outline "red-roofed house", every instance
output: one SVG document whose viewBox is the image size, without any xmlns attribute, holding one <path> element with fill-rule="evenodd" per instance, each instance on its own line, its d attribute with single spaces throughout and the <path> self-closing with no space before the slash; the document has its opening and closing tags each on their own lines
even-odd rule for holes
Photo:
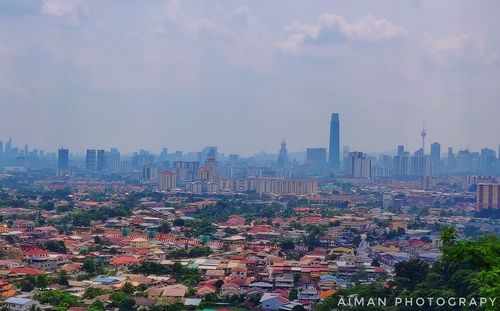
<svg viewBox="0 0 500 311">
<path fill-rule="evenodd" d="M 18 268 L 14 268 L 9 271 L 8 275 L 32 275 L 34 276 L 47 273 L 45 271 L 31 268 L 20 267 Z"/>
<path fill-rule="evenodd" d="M 141 261 L 140 260 L 140 259 L 134 257 L 124 256 L 120 256 L 122 257 L 117 257 L 112 259 L 110 263 L 112 265 L 119 269 L 123 269 L 128 267 L 129 266 L 136 264 Z"/>
</svg>

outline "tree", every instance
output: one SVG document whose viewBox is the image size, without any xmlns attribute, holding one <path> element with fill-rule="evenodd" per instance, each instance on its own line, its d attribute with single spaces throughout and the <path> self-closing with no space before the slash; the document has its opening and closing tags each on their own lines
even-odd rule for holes
<svg viewBox="0 0 500 311">
<path fill-rule="evenodd" d="M 121 303 L 125 300 L 129 298 L 129 296 L 125 293 L 122 291 L 114 291 L 110 296 L 113 306 L 120 306 Z"/>
<path fill-rule="evenodd" d="M 129 282 L 125 282 L 122 287 L 121 290 L 125 293 L 129 295 L 133 294 L 135 291 L 135 287 Z"/>
<path fill-rule="evenodd" d="M 295 248 L 295 244 L 293 240 L 288 238 L 281 241 L 280 245 L 281 249 L 286 250 L 293 250 Z"/>
<path fill-rule="evenodd" d="M 296 285 L 298 284 L 302 277 L 301 276 L 299 273 L 295 273 L 293 274 L 294 284 Z"/>
<path fill-rule="evenodd" d="M 91 259 L 86 259 L 84 262 L 82 269 L 87 273 L 91 275 L 93 275 L 97 274 L 102 270 L 102 266 Z"/>
<path fill-rule="evenodd" d="M 163 275 L 167 274 L 167 267 L 158 263 L 150 261 L 143 261 L 136 265 L 132 268 L 132 272 L 147 275 L 153 274 L 158 275 Z"/>
<path fill-rule="evenodd" d="M 206 294 L 203 300 L 205 302 L 207 302 L 214 303 L 219 301 L 219 296 L 218 298 L 217 294 L 213 293 L 209 293 L 207 294 Z"/>
<path fill-rule="evenodd" d="M 183 219 L 179 218 L 176 218 L 175 220 L 174 218 L 173 225 L 177 227 L 184 226 L 185 223 Z"/>
<path fill-rule="evenodd" d="M 133 311 L 137 310 L 137 308 L 135 300 L 131 298 L 127 298 L 122 301 L 121 302 L 119 305 L 119 311 Z"/>
<path fill-rule="evenodd" d="M 35 287 L 33 283 L 28 280 L 22 280 L 20 284 L 20 288 L 22 292 L 31 292 Z"/>
<path fill-rule="evenodd" d="M 217 280 L 214 284 L 219 291 L 224 283 L 224 281 L 219 279 L 220 280 Z"/>
<path fill-rule="evenodd" d="M 288 295 L 288 299 L 291 301 L 298 299 L 298 290 L 296 288 L 292 288 L 294 289 L 291 289 Z"/>
<path fill-rule="evenodd" d="M 86 289 L 83 295 L 84 298 L 87 299 L 92 299 L 96 297 L 106 293 L 107 291 L 101 288 L 95 287 L 90 287 Z"/>
<path fill-rule="evenodd" d="M 60 270 L 58 274 L 57 281 L 57 282 L 59 285 L 68 286 L 69 282 L 68 283 L 69 279 L 67 274 L 64 270 Z"/>
<path fill-rule="evenodd" d="M 99 300 L 95 300 L 91 305 L 88 310 L 89 311 L 105 311 L 105 307 L 103 303 Z"/>
<path fill-rule="evenodd" d="M 420 260 L 413 260 L 401 262 L 395 265 L 395 271 L 397 284 L 403 288 L 413 290 L 417 284 L 423 282 L 426 278 L 429 271 L 429 266 L 424 262 Z"/>
<path fill-rule="evenodd" d="M 49 284 L 48 276 L 44 274 L 41 274 L 36 276 L 36 287 L 42 289 L 47 288 Z"/>
<path fill-rule="evenodd" d="M 158 230 L 159 232 L 164 233 L 169 233 L 171 230 L 170 224 L 167 222 L 163 222 L 160 226 Z"/>
<path fill-rule="evenodd" d="M 458 234 L 456 229 L 452 227 L 443 227 L 440 231 L 440 238 L 444 247 L 451 246 L 455 243 L 458 238 Z"/>
<path fill-rule="evenodd" d="M 36 295 L 35 294 L 35 299 L 42 303 L 47 303 L 52 305 L 58 308 L 65 309 L 67 310 L 70 307 L 74 306 L 78 306 L 81 304 L 78 300 L 78 298 L 64 291 L 56 290 L 50 290 L 48 291 L 43 291 Z"/>
</svg>

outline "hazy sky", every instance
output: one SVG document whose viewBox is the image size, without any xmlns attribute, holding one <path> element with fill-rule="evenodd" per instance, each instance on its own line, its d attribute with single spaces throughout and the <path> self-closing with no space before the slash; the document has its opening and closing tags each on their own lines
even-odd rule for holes
<svg viewBox="0 0 500 311">
<path fill-rule="evenodd" d="M 500 1 L 416 0 L 350 1 L 238 1 L 26 0 L 0 0 L 0 140 L 7 140 L 10 135 L 17 142 L 48 149 L 64 146 L 77 150 L 93 147 L 116 147 L 125 152 L 143 148 L 158 152 L 163 145 L 172 150 L 198 150 L 207 145 L 217 145 L 221 151 L 251 154 L 263 150 L 277 152 L 281 138 L 286 138 L 289 151 L 303 150 L 307 147 L 327 146 L 331 112 L 339 112 L 341 119 L 341 144 L 362 151 L 392 151 L 399 142 L 414 150 L 420 143 L 419 132 L 425 119 L 429 142 L 440 141 L 442 145 L 476 149 L 485 146 L 497 149 L 500 135 Z"/>
</svg>

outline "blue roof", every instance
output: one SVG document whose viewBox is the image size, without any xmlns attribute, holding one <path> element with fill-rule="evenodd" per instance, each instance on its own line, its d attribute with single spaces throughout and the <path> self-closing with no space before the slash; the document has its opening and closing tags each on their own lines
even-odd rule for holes
<svg viewBox="0 0 500 311">
<path fill-rule="evenodd" d="M 4 302 L 9 303 L 24 305 L 29 303 L 33 301 L 32 299 L 17 297 L 11 297 Z"/>
<path fill-rule="evenodd" d="M 337 280 L 337 277 L 333 275 L 327 274 L 322 274 L 324 275 L 320 275 L 320 279 L 323 280 L 330 279 Z"/>
<path fill-rule="evenodd" d="M 94 279 L 95 282 L 106 283 L 112 283 L 117 281 L 117 279 L 112 277 L 96 277 L 98 278 Z"/>
<path fill-rule="evenodd" d="M 347 281 L 343 279 L 337 277 L 333 275 L 327 274 L 323 274 L 325 275 L 320 275 L 320 279 L 323 280 L 334 280 L 338 283 L 347 284 Z"/>
</svg>

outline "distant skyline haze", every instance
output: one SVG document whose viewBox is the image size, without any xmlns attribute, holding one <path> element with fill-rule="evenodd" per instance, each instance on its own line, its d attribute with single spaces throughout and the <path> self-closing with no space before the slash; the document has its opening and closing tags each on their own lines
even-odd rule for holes
<svg viewBox="0 0 500 311">
<path fill-rule="evenodd" d="M 0 140 L 6 142 L 10 136 L 19 147 L 25 144 L 54 152 L 61 147 L 69 148 L 71 153 L 115 147 L 124 153 L 145 149 L 159 153 L 161 149 L 195 151 L 214 144 L 223 153 L 238 153 L 246 156 L 264 151 L 277 154 L 282 138 L 286 138 L 288 152 L 304 151 L 309 147 L 329 148 L 329 127 L 332 112 L 340 115 L 340 146 L 349 145 L 351 151 L 387 152 L 404 143 L 406 150 L 413 151 L 421 147 L 422 120 L 426 125 L 426 151 L 433 142 L 440 142 L 442 152 L 452 145 L 455 152 L 467 148 L 477 151 L 485 146 L 498 151 L 500 127 L 497 117 L 500 113 L 500 38 L 499 1 L 431 0 L 333 1 L 196 1 L 0 0 Z"/>
</svg>

